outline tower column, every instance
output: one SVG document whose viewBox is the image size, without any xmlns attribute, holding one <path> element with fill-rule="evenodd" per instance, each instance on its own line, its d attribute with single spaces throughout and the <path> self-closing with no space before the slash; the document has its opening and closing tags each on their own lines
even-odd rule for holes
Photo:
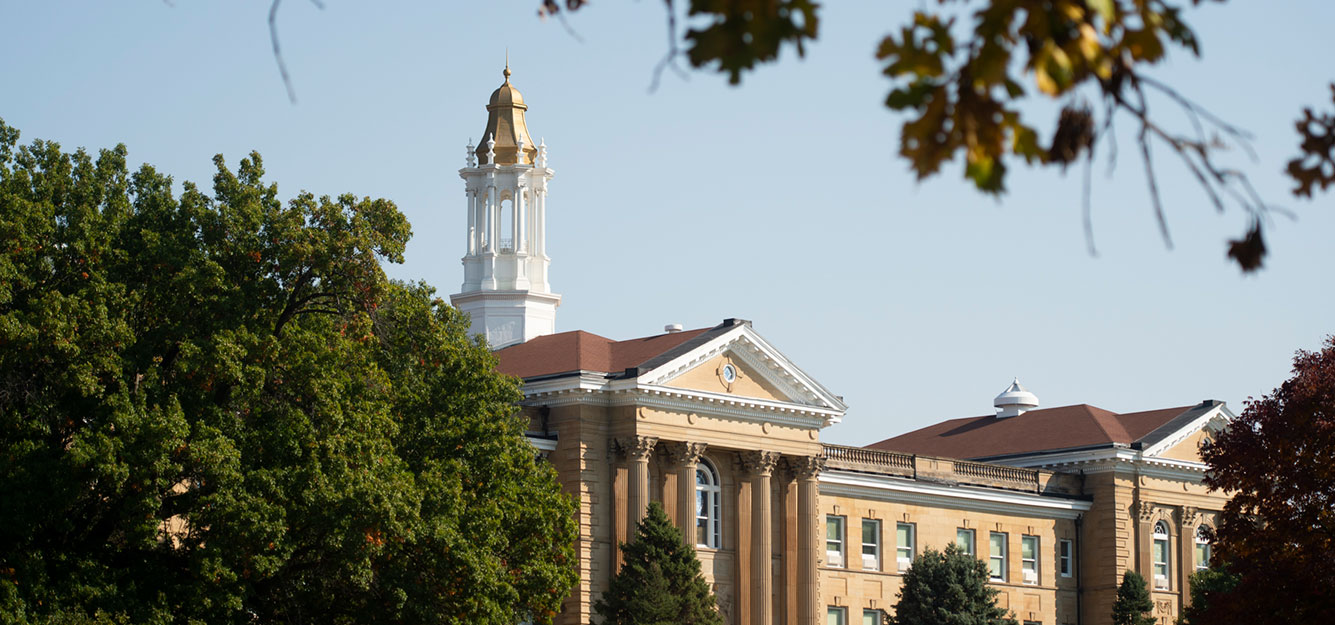
<svg viewBox="0 0 1335 625">
<path fill-rule="evenodd" d="M 820 600 L 818 581 L 819 552 L 818 548 L 819 530 L 818 476 L 825 466 L 825 458 L 816 456 L 789 458 L 789 464 L 797 480 L 798 549 L 797 574 L 795 593 L 797 597 L 797 625 L 820 625 L 821 621 L 819 610 Z"/>
<path fill-rule="evenodd" d="M 754 625 L 773 625 L 773 552 L 771 476 L 779 456 L 775 453 L 759 451 L 742 454 L 742 465 L 751 475 L 751 547 L 752 603 L 751 616 Z"/>
<path fill-rule="evenodd" d="M 695 532 L 696 498 L 695 484 L 697 465 L 706 447 L 703 443 L 680 442 L 682 443 L 663 443 L 666 464 L 676 472 L 675 513 L 674 521 L 682 532 L 684 541 L 688 545 L 696 545 L 698 540 Z"/>
</svg>

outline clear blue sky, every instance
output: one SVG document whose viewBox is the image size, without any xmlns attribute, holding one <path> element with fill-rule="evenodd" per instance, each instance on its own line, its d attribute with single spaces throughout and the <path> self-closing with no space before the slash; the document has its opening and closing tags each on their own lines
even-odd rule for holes
<svg viewBox="0 0 1335 625">
<path fill-rule="evenodd" d="M 537 0 L 493 2 L 357 2 L 329 0 L 325 11 L 299 0 L 287 0 L 280 15 L 282 42 L 300 101 L 289 104 L 268 46 L 267 2 L 0 0 L 0 117 L 32 138 L 92 149 L 126 143 L 132 159 L 209 187 L 216 152 L 232 163 L 256 149 L 283 195 L 352 193 L 393 199 L 414 225 L 406 264 L 387 268 L 394 277 L 425 280 L 449 295 L 461 282 L 464 144 L 479 137 L 508 46 L 515 83 L 530 104 L 529 129 L 546 140 L 554 169 L 548 216 L 553 288 L 564 296 L 557 325 L 621 339 L 657 333 L 667 322 L 699 327 L 740 316 L 851 405 L 846 421 L 824 433 L 826 441 L 865 444 L 946 418 L 990 413 L 992 400 L 1016 375 L 1049 407 L 1084 402 L 1119 412 L 1223 399 L 1235 409 L 1286 379 L 1293 350 L 1316 347 L 1335 327 L 1335 199 L 1294 200 L 1280 171 L 1297 146 L 1292 124 L 1303 106 L 1329 107 L 1335 3 L 1237 1 L 1188 11 L 1204 44 L 1202 62 L 1177 52 L 1156 75 L 1256 134 L 1257 163 L 1236 154 L 1264 196 L 1299 214 L 1270 228 L 1271 255 L 1263 272 L 1245 278 L 1224 257 L 1224 241 L 1245 228 L 1241 212 L 1217 213 L 1164 149 L 1157 153 L 1175 250 L 1167 250 L 1156 231 L 1139 162 L 1126 135 L 1115 174 L 1095 176 L 1094 220 L 1100 256 L 1086 254 L 1080 219 L 1080 177 L 1013 167 L 1008 194 L 999 202 L 970 191 L 953 163 L 942 176 L 919 185 L 896 155 L 900 119 L 881 105 L 887 88 L 871 53 L 882 35 L 905 22 L 917 2 L 827 2 L 819 40 L 801 61 L 790 51 L 734 88 L 712 73 L 693 72 L 687 82 L 668 74 L 655 94 L 646 88 L 667 44 L 662 2 L 604 0 L 571 17 L 578 40 L 556 22 L 536 18 Z M 1029 109 L 1045 128 L 1054 120 L 1052 106 Z"/>
</svg>

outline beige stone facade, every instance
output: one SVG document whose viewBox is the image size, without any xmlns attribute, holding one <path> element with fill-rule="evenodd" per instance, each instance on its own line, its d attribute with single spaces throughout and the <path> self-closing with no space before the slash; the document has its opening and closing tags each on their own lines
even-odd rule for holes
<svg viewBox="0 0 1335 625">
<path fill-rule="evenodd" d="M 1228 415 L 1222 408 L 1185 421 L 1152 450 L 1115 446 L 1038 458 L 1012 457 L 1005 464 L 822 444 L 819 431 L 843 417 L 842 403 L 761 339 L 747 323 L 731 320 L 652 354 L 643 365 L 610 372 L 588 370 L 589 362 L 612 362 L 620 343 L 608 342 L 606 360 L 581 360 L 569 371 L 538 374 L 522 368 L 550 357 L 560 334 L 501 351 L 502 370 L 525 371 L 530 437 L 557 469 L 564 487 L 579 501 L 579 585 L 556 622 L 571 625 L 597 622 L 593 606 L 619 565 L 619 543 L 626 541 L 650 501 L 660 501 L 696 549 L 729 625 L 808 625 L 876 619 L 894 606 L 906 563 L 924 550 L 964 541 L 994 569 L 1000 604 L 1022 622 L 1062 625 L 1109 624 L 1112 600 L 1123 571 L 1134 568 L 1161 586 L 1153 591 L 1158 616 L 1168 625 L 1186 598 L 1186 580 L 1197 564 L 1196 530 L 1221 508 L 1224 498 L 1203 488 L 1197 447 Z"/>
</svg>

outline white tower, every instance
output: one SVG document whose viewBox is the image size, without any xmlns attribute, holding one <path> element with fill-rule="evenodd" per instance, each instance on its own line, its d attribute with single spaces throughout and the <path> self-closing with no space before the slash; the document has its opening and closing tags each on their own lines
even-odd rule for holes
<svg viewBox="0 0 1335 625">
<path fill-rule="evenodd" d="M 1018 382 L 1017 377 L 1011 385 L 994 399 L 994 406 L 997 410 L 997 418 L 1005 418 L 1019 416 L 1030 410 L 1039 407 L 1039 401 L 1035 394 L 1029 391 Z"/>
<path fill-rule="evenodd" d="M 510 84 L 508 62 L 504 71 L 505 82 L 491 95 L 482 143 L 475 148 L 470 142 L 465 168 L 458 171 L 465 182 L 467 213 L 467 235 L 466 254 L 462 260 L 465 278 L 459 293 L 451 296 L 452 305 L 471 316 L 471 333 L 483 335 L 494 349 L 555 332 L 555 311 L 561 298 L 550 291 L 548 280 L 549 261 L 545 246 L 545 211 L 547 183 L 555 173 L 547 168 L 545 143 L 536 147 L 525 125 L 526 106 L 519 91 Z"/>
</svg>

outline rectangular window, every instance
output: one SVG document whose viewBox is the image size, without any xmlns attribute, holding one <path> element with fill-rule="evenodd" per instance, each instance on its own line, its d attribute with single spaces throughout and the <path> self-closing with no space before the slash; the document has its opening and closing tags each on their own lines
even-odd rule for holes
<svg viewBox="0 0 1335 625">
<path fill-rule="evenodd" d="M 862 625 L 883 625 L 884 621 L 884 614 L 881 610 L 873 609 L 864 609 L 863 616 Z"/>
<path fill-rule="evenodd" d="M 880 545 L 881 521 L 874 519 L 863 519 L 861 540 L 862 548 L 862 569 L 867 570 L 880 570 L 880 556 L 881 550 Z"/>
<path fill-rule="evenodd" d="M 842 607 L 834 607 L 832 606 L 827 608 L 827 625 L 846 625 L 846 608 Z"/>
<path fill-rule="evenodd" d="M 1166 523 L 1161 521 L 1155 525 L 1154 530 L 1151 553 L 1155 589 L 1166 589 L 1170 587 L 1169 576 L 1169 552 L 1169 537 Z"/>
<path fill-rule="evenodd" d="M 1023 535 L 1021 543 L 1022 577 L 1023 584 L 1039 584 L 1039 570 L 1038 566 L 1039 558 L 1039 538 L 1036 536 Z"/>
<path fill-rule="evenodd" d="M 991 532 L 989 538 L 990 545 L 989 568 L 990 578 L 995 581 L 1005 581 L 1006 577 L 1007 563 L 1007 533 Z"/>
<path fill-rule="evenodd" d="M 1209 563 L 1211 551 L 1211 546 L 1205 535 L 1203 525 L 1195 534 L 1195 568 L 1197 571 L 1209 568 Z"/>
<path fill-rule="evenodd" d="M 963 553 L 972 556 L 976 555 L 975 540 L 975 530 L 962 528 L 957 528 L 956 544 Z"/>
<path fill-rule="evenodd" d="M 844 549 L 845 533 L 844 516 L 827 515 L 826 527 L 827 531 L 827 537 L 826 558 L 827 566 L 840 568 L 844 567 Z"/>
<path fill-rule="evenodd" d="M 897 523 L 897 555 L 898 570 L 903 571 L 908 569 L 912 562 L 914 555 L 915 527 L 914 524 L 908 523 Z"/>
<path fill-rule="evenodd" d="M 1073 544 L 1071 540 L 1060 540 L 1059 567 L 1061 577 L 1071 577 L 1073 573 Z"/>
</svg>

